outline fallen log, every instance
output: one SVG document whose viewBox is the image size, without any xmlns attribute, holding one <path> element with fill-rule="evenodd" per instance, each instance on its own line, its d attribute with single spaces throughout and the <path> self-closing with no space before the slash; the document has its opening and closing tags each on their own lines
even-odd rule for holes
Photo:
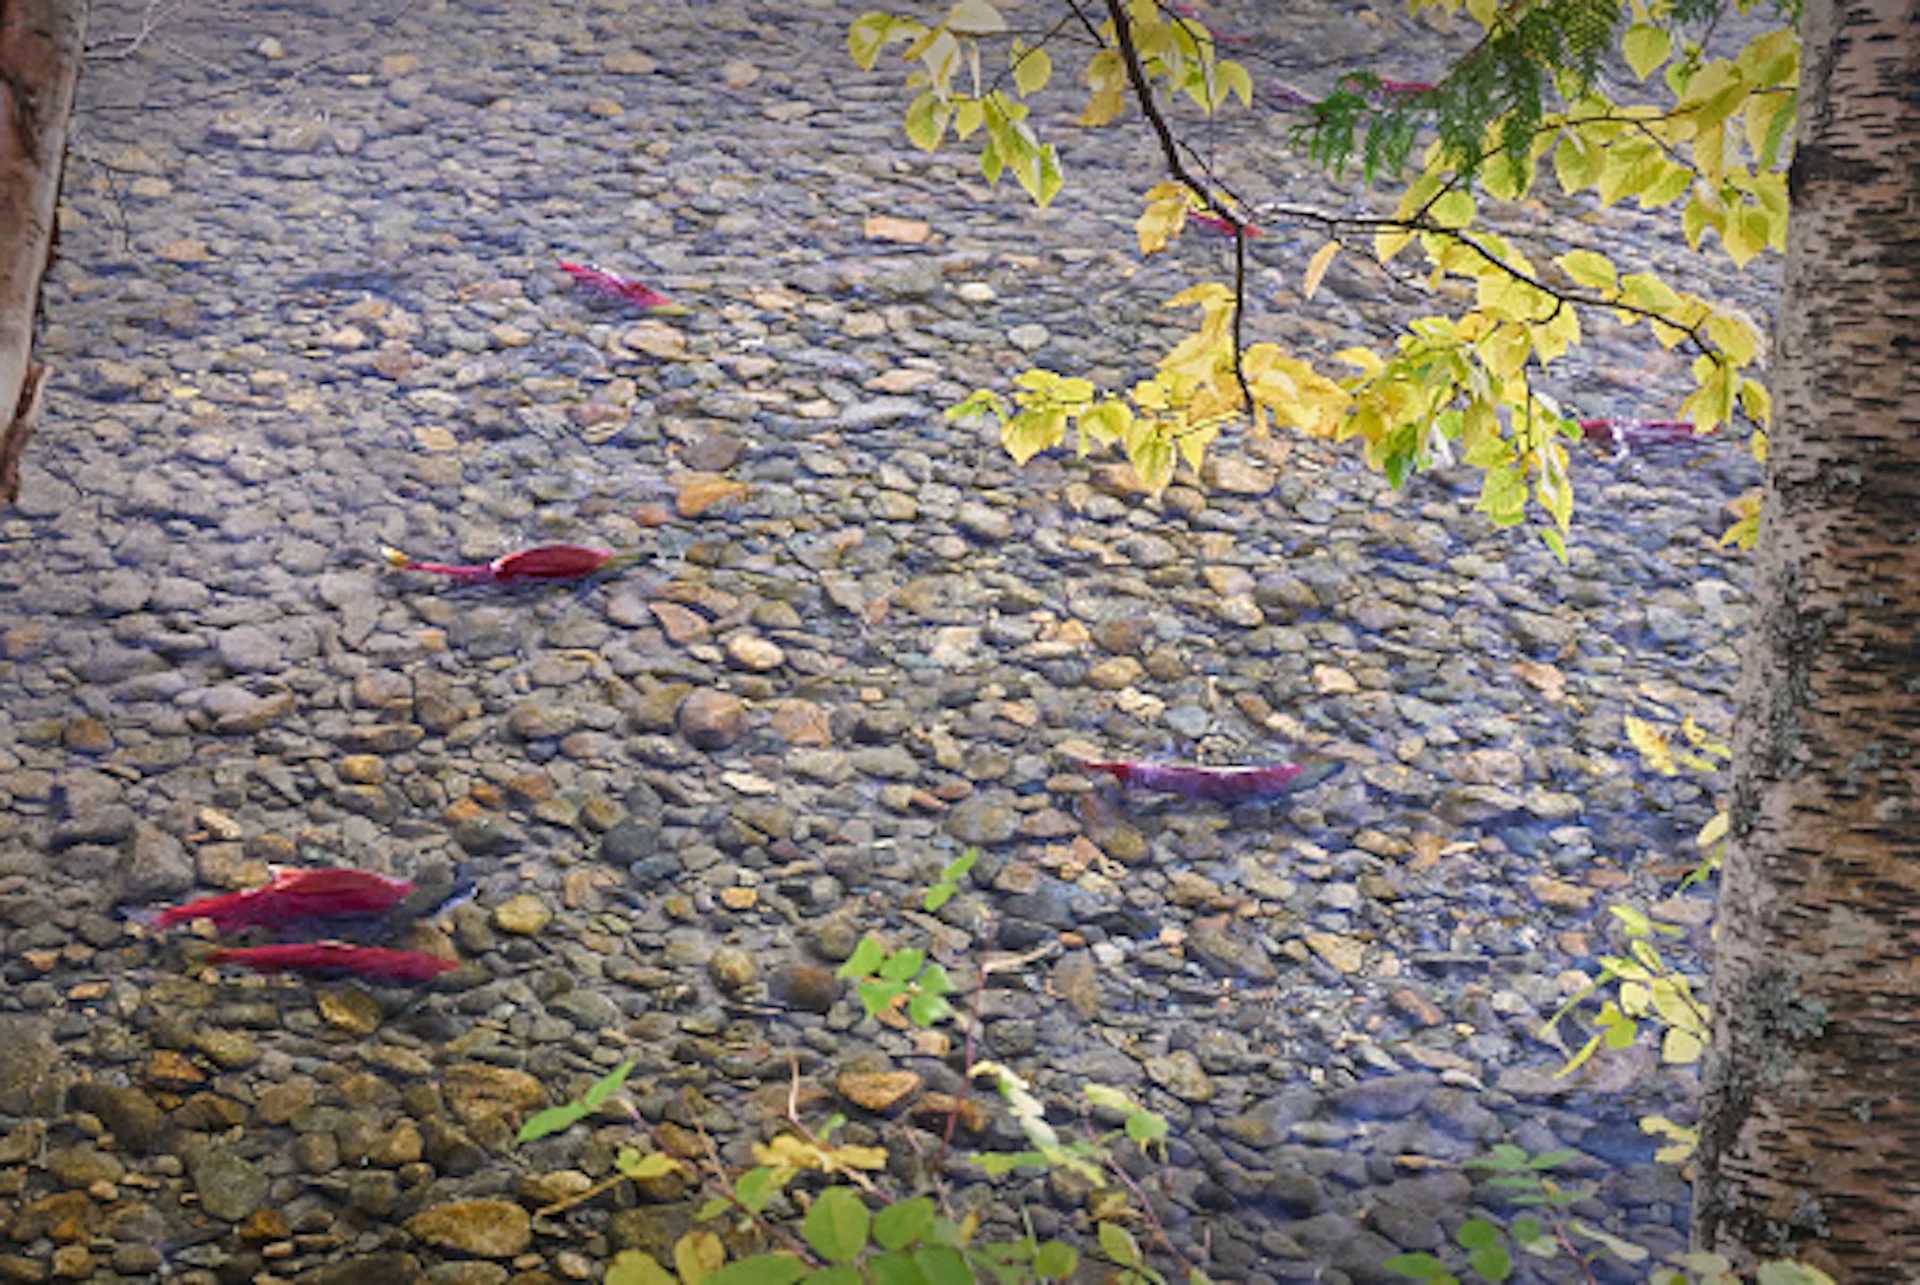
<svg viewBox="0 0 1920 1285">
<path fill-rule="evenodd" d="M 82 57 L 87 11 L 87 0 L 0 0 L 0 419 L 0 498 L 12 503 L 19 489 L 19 462 L 38 410 L 50 368 L 34 359 L 33 342 L 42 282 L 51 257 L 68 126 Z"/>
</svg>

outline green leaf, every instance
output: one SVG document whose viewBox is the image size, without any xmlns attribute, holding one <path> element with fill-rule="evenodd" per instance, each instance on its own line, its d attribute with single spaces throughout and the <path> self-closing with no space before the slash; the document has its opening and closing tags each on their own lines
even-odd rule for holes
<svg viewBox="0 0 1920 1285">
<path fill-rule="evenodd" d="M 1490 1148 L 1487 1155 L 1470 1159 L 1465 1162 L 1465 1167 L 1505 1171 L 1522 1170 L 1528 1167 L 1529 1154 L 1518 1147 L 1508 1143 L 1500 1143 Z"/>
<path fill-rule="evenodd" d="M 863 1265 L 873 1285 L 927 1285 L 926 1275 L 914 1261 L 912 1249 L 901 1249 L 869 1258 Z"/>
<path fill-rule="evenodd" d="M 1598 1242 L 1609 1252 L 1628 1264 L 1636 1264 L 1649 1258 L 1649 1251 L 1643 1247 L 1615 1236 L 1578 1219 L 1571 1219 L 1567 1225 L 1573 1232 Z"/>
<path fill-rule="evenodd" d="M 988 1152 L 974 1156 L 974 1161 L 982 1171 L 991 1176 L 1001 1176 L 1018 1168 L 1043 1168 L 1049 1165 L 1049 1158 L 1036 1151 L 1024 1151 L 1015 1153 L 1003 1152 Z"/>
<path fill-rule="evenodd" d="M 1833 1279 L 1821 1270 L 1799 1262 L 1780 1260 L 1762 1264 L 1756 1271 L 1755 1285 L 1834 1285 Z"/>
<path fill-rule="evenodd" d="M 1162 1116 L 1152 1112 L 1141 1110 L 1130 1114 L 1125 1125 L 1125 1132 L 1130 1139 L 1144 1147 L 1149 1143 L 1163 1139 L 1167 1136 L 1169 1129 L 1167 1120 Z"/>
<path fill-rule="evenodd" d="M 914 1259 L 915 1250 L 909 1246 L 869 1257 L 854 1270 L 864 1270 L 871 1285 L 927 1285 L 927 1276 Z"/>
<path fill-rule="evenodd" d="M 895 952 L 883 963 L 879 971 L 880 977 L 886 981 L 903 982 L 910 980 L 920 971 L 926 960 L 925 950 L 909 947 Z"/>
<path fill-rule="evenodd" d="M 1124 1267 L 1139 1267 L 1143 1261 L 1136 1241 L 1125 1229 L 1112 1222 L 1099 1223 L 1098 1238 L 1102 1251 L 1112 1262 Z"/>
<path fill-rule="evenodd" d="M 792 1285 L 808 1273 L 808 1265 L 800 1258 L 790 1254 L 779 1253 L 758 1255 L 726 1265 L 705 1279 L 704 1285 Z"/>
<path fill-rule="evenodd" d="M 850 1265 L 838 1265 L 817 1270 L 805 1277 L 801 1285 L 863 1285 L 863 1278 L 858 1267 Z"/>
<path fill-rule="evenodd" d="M 1493 1224 L 1483 1219 L 1476 1218 L 1464 1222 L 1455 1234 L 1455 1241 L 1464 1248 L 1474 1249 L 1496 1244 L 1499 1240 L 1499 1231 Z"/>
<path fill-rule="evenodd" d="M 952 1012 L 951 1004 L 939 995 L 922 992 L 914 996 L 908 1003 L 907 1012 L 910 1021 L 915 1025 L 923 1028 L 932 1026 L 950 1016 Z"/>
<path fill-rule="evenodd" d="M 845 1263 L 854 1261 L 865 1247 L 872 1217 L 858 1193 L 852 1187 L 831 1187 L 820 1193 L 802 1220 L 802 1235 L 810 1247 L 831 1262 Z"/>
<path fill-rule="evenodd" d="M 590 1110 L 596 1109 L 614 1093 L 620 1089 L 636 1065 L 636 1061 L 628 1060 L 622 1062 L 615 1070 L 593 1084 L 582 1096 L 580 1100 L 581 1104 Z"/>
<path fill-rule="evenodd" d="M 935 1214 L 934 1202 L 928 1197 L 918 1197 L 913 1199 L 897 1202 L 882 1210 L 874 1219 L 872 1233 L 874 1241 L 885 1249 L 898 1249 L 920 1238 L 931 1225 Z"/>
<path fill-rule="evenodd" d="M 890 1007 L 895 1000 L 909 991 L 909 984 L 905 982 L 866 981 L 859 984 L 856 991 L 866 1015 L 871 1018 Z"/>
<path fill-rule="evenodd" d="M 738 1202 L 749 1211 L 756 1214 L 763 1212 L 779 1193 L 783 1184 L 777 1171 L 773 1167 L 762 1166 L 745 1171 L 734 1183 L 734 1195 Z"/>
<path fill-rule="evenodd" d="M 1497 1243 L 1476 1248 L 1470 1251 L 1468 1261 L 1474 1271 L 1489 1282 L 1504 1282 L 1511 1273 L 1511 1259 L 1506 1249 Z"/>
<path fill-rule="evenodd" d="M 1409 1253 L 1394 1256 L 1385 1261 L 1384 1268 L 1415 1280 L 1457 1283 L 1439 1259 L 1428 1253 Z"/>
<path fill-rule="evenodd" d="M 864 937 L 849 957 L 836 972 L 836 977 L 842 979 L 871 976 L 877 972 L 886 959 L 885 949 L 878 940 L 871 937 Z"/>
<path fill-rule="evenodd" d="M 945 905 L 959 891 L 953 883 L 940 882 L 931 886 L 923 896 L 922 908 L 927 914 L 935 913 Z"/>
<path fill-rule="evenodd" d="M 973 1275 L 965 1259 L 957 1249 L 945 1246 L 935 1246 L 914 1250 L 913 1260 L 924 1276 L 929 1285 L 974 1285 Z"/>
<path fill-rule="evenodd" d="M 1078 1251 L 1060 1240 L 1049 1240 L 1038 1251 L 1032 1260 L 1032 1270 L 1037 1277 L 1044 1280 L 1063 1280 L 1072 1276 L 1078 1265 Z"/>
<path fill-rule="evenodd" d="M 516 1145 L 536 1140 L 564 1130 L 585 1117 L 589 1113 L 587 1108 L 577 1102 L 569 1102 L 537 1113 L 525 1122 L 515 1137 Z"/>
<path fill-rule="evenodd" d="M 606 1285 L 678 1285 L 677 1278 L 660 1266 L 652 1256 L 638 1250 L 628 1249 L 620 1251 L 609 1265 L 604 1280 Z"/>
</svg>

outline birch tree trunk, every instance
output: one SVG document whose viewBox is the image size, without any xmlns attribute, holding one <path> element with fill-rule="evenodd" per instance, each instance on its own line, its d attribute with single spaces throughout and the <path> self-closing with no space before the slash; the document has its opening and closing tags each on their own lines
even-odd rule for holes
<svg viewBox="0 0 1920 1285">
<path fill-rule="evenodd" d="M 32 359 L 32 343 L 41 283 L 51 250 L 68 125 L 83 49 L 87 0 L 0 0 L 0 499 L 11 501 L 17 495 L 19 458 L 32 424 L 48 368 Z"/>
<path fill-rule="evenodd" d="M 1746 1266 L 1765 1258 L 1796 1256 L 1845 1281 L 1920 1281 L 1920 372 L 1920 4 L 1913 0 L 1806 0 L 1797 146 L 1788 181 L 1792 208 L 1775 365 L 1776 410 L 1765 484 L 1754 627 L 1743 672 L 1735 743 L 1734 792 L 1713 991 L 1715 1036 L 1708 1065 L 1695 1198 L 1695 1243 Z"/>
</svg>

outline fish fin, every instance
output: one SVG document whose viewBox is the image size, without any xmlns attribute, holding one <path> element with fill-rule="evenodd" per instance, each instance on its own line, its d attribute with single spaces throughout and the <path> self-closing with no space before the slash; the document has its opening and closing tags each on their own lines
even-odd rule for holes
<svg viewBox="0 0 1920 1285">
<path fill-rule="evenodd" d="M 1288 792 L 1299 792 L 1312 788 L 1338 774 L 1347 766 L 1342 760 L 1317 760 L 1303 763 L 1300 771 L 1288 784 Z"/>
</svg>

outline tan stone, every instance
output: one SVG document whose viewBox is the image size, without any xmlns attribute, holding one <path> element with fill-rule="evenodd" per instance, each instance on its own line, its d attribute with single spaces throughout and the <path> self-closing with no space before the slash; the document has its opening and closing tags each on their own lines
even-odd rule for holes
<svg viewBox="0 0 1920 1285">
<path fill-rule="evenodd" d="M 868 1072 L 848 1072 L 840 1074 L 835 1085 L 842 1096 L 869 1111 L 884 1112 L 921 1089 L 923 1080 L 920 1074 L 910 1071 Z"/>
</svg>

